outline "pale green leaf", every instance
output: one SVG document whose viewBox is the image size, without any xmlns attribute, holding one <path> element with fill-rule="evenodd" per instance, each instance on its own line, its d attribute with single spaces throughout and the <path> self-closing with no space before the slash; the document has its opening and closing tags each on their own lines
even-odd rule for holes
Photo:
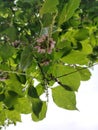
<svg viewBox="0 0 98 130">
<path fill-rule="evenodd" d="M 4 106 L 3 102 L 0 102 L 0 113 L 3 109 L 3 104 Z"/>
<path fill-rule="evenodd" d="M 58 106 L 65 109 L 72 110 L 76 110 L 77 109 L 76 106 L 76 100 L 75 93 L 71 91 L 67 91 L 67 90 L 60 86 L 53 88 L 52 91 L 52 95 L 54 103 Z"/>
<path fill-rule="evenodd" d="M 86 54 L 91 54 L 93 50 L 92 46 L 90 44 L 90 40 L 88 39 L 84 39 L 86 40 L 81 41 L 82 48 L 82 52 L 84 52 Z"/>
<path fill-rule="evenodd" d="M 15 110 L 9 111 L 11 110 L 6 110 L 6 114 L 7 118 L 11 120 L 12 121 L 16 122 L 17 121 L 21 122 L 21 116 L 19 112 Z"/>
<path fill-rule="evenodd" d="M 76 50 L 78 51 L 72 50 L 68 55 L 64 56 L 61 60 L 62 61 L 69 64 L 77 64 L 84 65 L 88 64 L 88 62 L 87 55 L 83 52 Z"/>
<path fill-rule="evenodd" d="M 29 114 L 32 110 L 32 105 L 29 99 L 25 97 L 21 98 L 18 98 L 16 103 L 15 106 L 14 106 L 17 111 L 24 114 Z"/>
<path fill-rule="evenodd" d="M 44 88 L 45 87 L 41 84 L 38 84 L 36 87 L 37 92 L 38 96 L 42 95 L 45 91 Z"/>
<path fill-rule="evenodd" d="M 6 119 L 6 111 L 4 110 L 0 112 L 0 125 L 4 125 L 4 123 Z"/>
<path fill-rule="evenodd" d="M 83 67 L 85 68 L 77 67 L 77 70 L 80 70 L 78 71 L 80 74 L 82 82 L 83 81 L 89 80 L 91 76 L 91 73 L 90 72 L 87 68 Z"/>
<path fill-rule="evenodd" d="M 7 90 L 11 90 L 15 92 L 21 96 L 23 96 L 24 95 L 23 90 L 24 87 L 22 85 L 18 80 L 15 74 L 11 74 L 9 75 L 10 79 L 7 79 L 5 82 L 7 86 Z"/>
<path fill-rule="evenodd" d="M 59 4 L 58 0 L 45 0 L 45 2 L 43 4 L 41 10 L 40 8 L 40 13 L 41 17 L 43 14 L 50 13 L 55 13 L 57 10 L 57 5 Z"/>
<path fill-rule="evenodd" d="M 75 68 L 74 67 L 66 66 L 59 64 L 57 64 L 52 67 L 54 68 L 51 68 L 52 70 L 51 69 L 53 76 L 57 77 L 58 81 L 60 81 L 64 86 L 65 84 L 65 89 L 67 86 L 71 88 L 72 90 L 77 91 L 80 85 L 80 82 L 81 78 L 79 74 Z"/>
<path fill-rule="evenodd" d="M 64 22 L 65 22 L 70 18 L 72 17 L 75 11 L 79 6 L 81 0 L 69 0 L 67 4 L 65 4 L 63 9 L 60 15 L 59 22 L 58 24 L 60 25 Z"/>
</svg>

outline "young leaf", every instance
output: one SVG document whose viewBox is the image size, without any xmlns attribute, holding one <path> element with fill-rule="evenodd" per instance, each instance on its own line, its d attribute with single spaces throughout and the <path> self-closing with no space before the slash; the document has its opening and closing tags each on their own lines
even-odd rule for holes
<svg viewBox="0 0 98 130">
<path fill-rule="evenodd" d="M 71 91 L 67 91 L 67 90 L 60 86 L 53 88 L 52 91 L 52 95 L 54 103 L 58 106 L 65 109 L 72 110 L 77 110 L 76 105 L 76 100 L 75 93 Z"/>
<path fill-rule="evenodd" d="M 43 14 L 50 13 L 55 13 L 57 10 L 57 5 L 59 4 L 58 0 L 45 0 L 45 2 L 43 4 L 41 10 L 40 8 L 40 13 L 41 17 Z"/>
<path fill-rule="evenodd" d="M 79 6 L 81 0 L 69 0 L 67 4 L 65 4 L 60 16 L 58 24 L 60 25 L 65 22 L 70 18 L 71 18 L 74 13 L 74 12 Z"/>
</svg>

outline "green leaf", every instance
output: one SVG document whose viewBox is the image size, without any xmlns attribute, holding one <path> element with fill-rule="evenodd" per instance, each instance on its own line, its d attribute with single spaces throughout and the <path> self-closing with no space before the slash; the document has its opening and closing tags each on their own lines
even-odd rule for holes
<svg viewBox="0 0 98 130">
<path fill-rule="evenodd" d="M 81 79 L 80 75 L 74 67 L 66 66 L 59 64 L 57 64 L 52 67 L 54 68 L 51 68 L 51 71 L 54 77 L 57 77 L 58 81 L 59 81 L 63 84 L 63 88 L 65 85 L 65 89 L 68 85 L 68 87 L 75 91 L 77 91 L 80 85 L 80 81 Z"/>
<path fill-rule="evenodd" d="M 33 57 L 32 53 L 32 49 L 29 45 L 27 48 L 26 46 L 21 55 L 20 64 L 20 69 L 22 69 L 24 71 L 31 65 Z"/>
<path fill-rule="evenodd" d="M 41 10 L 40 8 L 40 13 L 41 17 L 43 14 L 50 13 L 55 13 L 57 10 L 57 5 L 59 4 L 58 0 L 45 0 L 45 2 L 43 4 Z"/>
<path fill-rule="evenodd" d="M 32 110 L 34 114 L 38 117 L 39 117 L 39 114 L 42 108 L 42 104 L 43 105 L 41 100 L 37 98 L 35 99 L 33 99 L 32 102 Z"/>
<path fill-rule="evenodd" d="M 15 49 L 11 46 L 7 44 L 2 44 L 4 45 L 0 45 L 0 57 L 4 60 L 6 60 L 13 56 L 14 52 L 15 54 Z"/>
<path fill-rule="evenodd" d="M 20 96 L 23 96 L 24 95 L 23 90 L 24 87 L 22 85 L 18 80 L 16 75 L 15 74 L 11 74 L 9 75 L 10 79 L 7 79 L 5 82 L 7 86 L 7 90 L 11 90 L 15 92 Z"/>
<path fill-rule="evenodd" d="M 9 70 L 9 66 L 8 65 L 4 63 L 5 64 L 1 63 L 3 64 L 0 64 L 0 70 L 4 71 L 8 71 Z"/>
<path fill-rule="evenodd" d="M 36 88 L 32 86 L 29 86 L 28 91 L 28 95 L 33 98 L 38 98 L 38 96 Z"/>
<path fill-rule="evenodd" d="M 33 0 L 22 0 L 22 2 L 29 2 L 30 3 L 35 1 Z"/>
<path fill-rule="evenodd" d="M 90 39 L 86 39 L 82 41 L 81 42 L 82 48 L 82 52 L 84 52 L 86 54 L 91 54 L 93 50 L 92 46 L 90 44 Z"/>
<path fill-rule="evenodd" d="M 16 75 L 17 78 L 20 83 L 25 84 L 26 82 L 26 76 L 24 75 Z"/>
<path fill-rule="evenodd" d="M 81 28 L 83 29 L 80 29 L 76 32 L 75 39 L 82 41 L 83 40 L 88 39 L 89 35 L 89 33 L 87 29 Z"/>
<path fill-rule="evenodd" d="M 18 98 L 18 99 L 15 105 L 14 104 L 15 110 L 16 110 L 21 113 L 24 114 L 28 114 L 32 112 L 32 105 L 30 101 L 27 97 L 22 97 L 24 98 Z"/>
<path fill-rule="evenodd" d="M 77 70 L 80 70 L 78 72 L 80 73 L 81 79 L 82 81 L 86 81 L 90 79 L 91 75 L 90 71 L 86 68 L 78 67 L 77 66 Z"/>
<path fill-rule="evenodd" d="M 60 86 L 53 88 L 52 91 L 52 95 L 54 103 L 58 106 L 65 109 L 72 110 L 77 110 L 76 105 L 76 100 L 75 93 L 71 91 L 67 91 L 67 90 Z"/>
<path fill-rule="evenodd" d="M 81 0 L 69 0 L 67 4 L 65 4 L 63 9 L 60 15 L 60 16 L 58 24 L 60 25 L 65 22 L 72 17 L 75 11 L 79 6 Z"/>
<path fill-rule="evenodd" d="M 6 110 L 6 112 L 7 118 L 14 122 L 18 121 L 21 122 L 21 116 L 19 112 L 15 110 L 9 111 L 11 110 Z"/>
<path fill-rule="evenodd" d="M 77 50 L 75 51 L 76 50 L 72 50 L 68 55 L 64 56 L 61 60 L 62 61 L 69 64 L 77 64 L 84 65 L 88 64 L 89 60 L 88 62 L 87 55 L 85 53 Z"/>
<path fill-rule="evenodd" d="M 6 111 L 4 110 L 0 112 L 0 125 L 4 125 L 4 123 L 6 119 Z"/>
<path fill-rule="evenodd" d="M 3 34 L 8 36 L 9 37 L 11 41 L 15 41 L 17 38 L 17 29 L 13 26 L 11 27 L 10 27 L 3 31 Z"/>
<path fill-rule="evenodd" d="M 14 108 L 12 107 L 16 104 L 17 100 L 17 95 L 12 95 L 6 92 L 4 102 L 9 109 L 12 108 Z"/>
<path fill-rule="evenodd" d="M 0 94 L 0 102 L 4 100 L 5 96 L 4 94 Z"/>
<path fill-rule="evenodd" d="M 49 27 L 47 26 L 51 25 L 53 18 L 53 16 L 51 14 L 47 13 L 48 14 L 44 14 L 42 19 L 43 27 Z"/>
<path fill-rule="evenodd" d="M 3 109 L 3 104 L 4 106 L 3 102 L 0 102 L 0 113 Z"/>
<path fill-rule="evenodd" d="M 42 102 L 42 106 L 40 112 L 38 116 L 33 112 L 32 113 L 32 120 L 37 121 L 35 122 L 42 120 L 46 117 L 47 107 L 46 102 Z"/>
<path fill-rule="evenodd" d="M 38 84 L 36 87 L 37 92 L 38 96 L 42 95 L 45 91 L 44 88 L 45 87 L 41 85 L 43 84 Z"/>
</svg>

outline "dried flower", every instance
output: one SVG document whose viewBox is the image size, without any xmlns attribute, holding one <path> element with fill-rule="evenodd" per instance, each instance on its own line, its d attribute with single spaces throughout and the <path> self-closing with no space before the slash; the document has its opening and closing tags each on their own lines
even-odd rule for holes
<svg viewBox="0 0 98 130">
<path fill-rule="evenodd" d="M 51 54 L 55 46 L 55 40 L 54 42 L 53 38 L 48 38 L 48 36 L 47 35 L 43 35 L 41 38 L 37 39 L 37 45 L 34 47 L 36 48 L 38 53 L 46 53 Z"/>
</svg>

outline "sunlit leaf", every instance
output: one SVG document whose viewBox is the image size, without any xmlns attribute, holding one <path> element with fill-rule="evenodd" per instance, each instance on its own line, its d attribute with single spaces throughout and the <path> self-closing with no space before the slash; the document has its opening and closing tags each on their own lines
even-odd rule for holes
<svg viewBox="0 0 98 130">
<path fill-rule="evenodd" d="M 7 90 L 11 90 L 15 92 L 21 96 L 23 96 L 24 95 L 23 90 L 23 86 L 22 85 L 18 80 L 15 74 L 10 74 L 10 79 L 8 79 L 5 81 L 7 86 Z"/>
<path fill-rule="evenodd" d="M 0 113 L 3 109 L 3 102 L 0 102 Z"/>
<path fill-rule="evenodd" d="M 45 92 L 44 87 L 43 85 L 39 84 L 36 86 L 37 93 L 39 96 Z"/>
<path fill-rule="evenodd" d="M 21 122 L 21 117 L 19 112 L 15 110 L 9 111 L 10 110 L 6 110 L 6 112 L 7 118 L 11 120 L 12 121 L 16 122 L 17 121 Z"/>
<path fill-rule="evenodd" d="M 90 40 L 88 39 L 81 41 L 82 47 L 82 51 L 86 54 L 91 54 L 93 50 L 92 46 L 90 44 Z"/>
<path fill-rule="evenodd" d="M 4 125 L 4 123 L 6 119 L 6 111 L 4 110 L 0 112 L 0 125 Z"/>
<path fill-rule="evenodd" d="M 80 82 L 81 78 L 78 72 L 74 67 L 66 66 L 59 64 L 55 65 L 54 64 L 53 69 L 52 67 L 50 71 L 52 71 L 53 76 L 56 77 L 57 77 L 58 81 L 59 81 L 63 84 L 63 88 L 64 86 L 66 90 L 67 89 L 67 85 L 70 89 L 77 91 L 80 85 Z"/>
<path fill-rule="evenodd" d="M 19 112 L 24 114 L 28 114 L 31 113 L 32 109 L 32 105 L 29 99 L 25 97 L 21 98 L 18 98 L 16 104 L 15 105 L 15 109 Z"/>
<path fill-rule="evenodd" d="M 85 53 L 80 51 L 76 51 L 72 50 L 70 53 L 70 54 L 67 55 L 62 58 L 61 60 L 66 63 L 71 64 L 77 64 L 84 65 L 89 63 L 87 62 L 89 62 Z"/>
<path fill-rule="evenodd" d="M 91 72 L 88 70 L 90 69 L 88 69 L 84 67 L 85 68 L 77 67 L 78 72 L 80 73 L 81 79 L 81 80 L 85 81 L 90 79 L 91 75 Z"/>
<path fill-rule="evenodd" d="M 76 110 L 77 109 L 76 106 L 76 100 L 75 93 L 74 92 L 65 90 L 63 87 L 59 86 L 52 89 L 52 95 L 54 103 L 58 106 L 65 109 L 72 110 Z"/>
<path fill-rule="evenodd" d="M 78 91 L 81 81 L 86 81 L 90 79 L 91 75 L 89 68 L 90 66 L 94 66 L 98 61 L 98 8 L 97 6 L 98 0 L 59 0 L 4 0 L 0 0 L 0 128 L 7 126 L 12 123 L 16 125 L 17 121 L 21 121 L 20 114 L 31 114 L 33 121 L 40 121 L 46 117 L 47 107 L 47 102 L 42 101 L 43 94 L 50 98 L 51 94 L 48 95 L 48 87 L 52 92 L 52 98 L 56 105 L 62 108 L 70 110 L 76 110 L 76 99 L 74 91 Z M 38 82 L 36 85 L 36 80 Z"/>
</svg>

